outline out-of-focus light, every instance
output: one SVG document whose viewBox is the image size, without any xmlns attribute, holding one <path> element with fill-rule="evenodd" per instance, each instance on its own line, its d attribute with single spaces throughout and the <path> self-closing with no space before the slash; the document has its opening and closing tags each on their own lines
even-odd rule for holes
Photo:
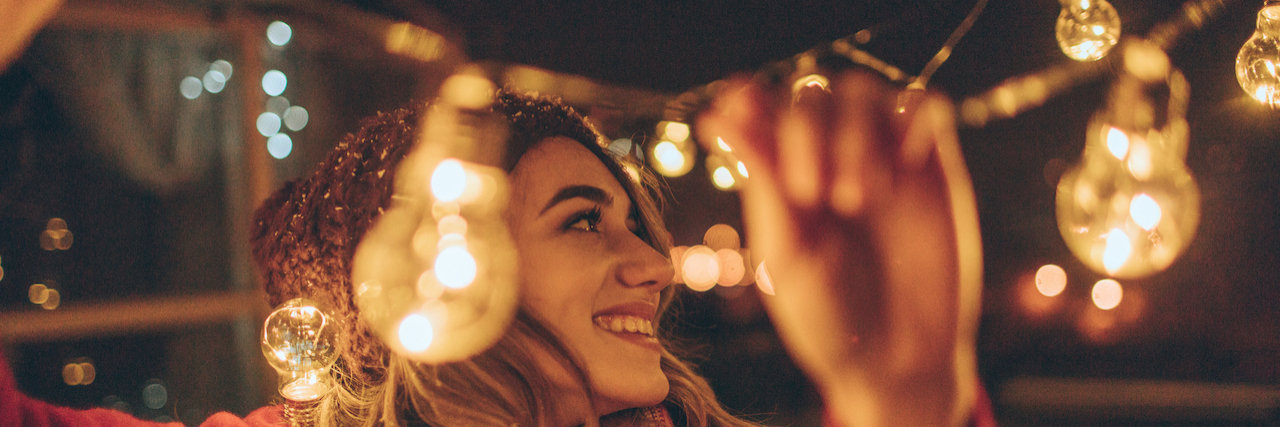
<svg viewBox="0 0 1280 427">
<path fill-rule="evenodd" d="M 81 367 L 82 377 L 79 385 L 90 385 L 95 381 L 96 377 L 96 369 L 92 362 L 84 362 L 77 364 Z"/>
<path fill-rule="evenodd" d="M 62 370 L 62 377 L 65 384 L 71 386 L 80 385 L 83 380 L 84 376 L 83 370 L 79 363 L 67 363 Z"/>
<path fill-rule="evenodd" d="M 275 96 L 268 99 L 266 105 L 266 111 L 283 116 L 287 110 L 291 105 L 290 101 L 286 97 L 280 96 Z"/>
<path fill-rule="evenodd" d="M 292 35 L 292 30 L 289 25 L 281 21 L 274 21 L 267 26 L 267 37 L 270 43 L 276 46 L 283 46 L 290 42 Z"/>
<path fill-rule="evenodd" d="M 1113 309 L 1119 305 L 1123 296 L 1123 291 L 1121 286 L 1117 281 L 1110 279 L 1104 279 L 1096 283 L 1092 290 L 1092 300 L 1097 307 L 1104 310 L 1109 310 Z"/>
<path fill-rule="evenodd" d="M 685 284 L 694 291 L 704 292 L 713 288 L 720 276 L 719 265 L 715 257 L 715 252 L 704 246 L 694 246 L 684 253 L 681 269 Z"/>
<path fill-rule="evenodd" d="M 1082 0 L 1080 1 L 1064 1 L 1056 26 L 1056 37 L 1062 50 L 1068 57 L 1080 61 L 1092 61 L 1104 57 L 1118 42 L 1121 31 L 1121 23 L 1117 12 L 1113 6 L 1105 0 Z"/>
<path fill-rule="evenodd" d="M 809 88 L 814 89 L 825 90 L 829 87 L 830 83 L 828 78 L 819 74 L 809 74 L 798 79 L 793 83 L 792 92 L 797 93 L 802 89 Z"/>
<path fill-rule="evenodd" d="M 729 249 L 722 249 L 715 252 L 715 257 L 718 264 L 719 273 L 716 283 L 722 286 L 734 286 L 741 282 L 745 274 L 745 264 L 742 255 L 735 250 Z"/>
<path fill-rule="evenodd" d="M 740 234 L 731 226 L 724 224 L 717 224 L 708 228 L 707 232 L 704 233 L 704 239 L 703 244 L 713 250 L 718 251 L 724 249 L 736 250 L 741 248 L 741 241 Z"/>
<path fill-rule="evenodd" d="M 756 269 L 755 276 L 756 274 L 756 283 L 759 289 L 764 293 L 768 295 L 775 295 L 775 290 L 770 276 L 763 260 Z"/>
<path fill-rule="evenodd" d="M 38 284 L 38 283 L 30 286 L 28 290 L 29 301 L 34 304 L 41 305 L 48 299 L 49 293 L 49 289 L 43 284 Z"/>
<path fill-rule="evenodd" d="M 330 368 L 339 356 L 337 348 L 339 329 L 332 314 L 306 299 L 295 298 L 280 305 L 266 317 L 261 338 L 261 350 L 266 359 L 279 374 L 278 391 L 287 399 L 294 401 L 309 401 L 320 397 L 332 387 L 332 380 L 328 373 Z"/>
<path fill-rule="evenodd" d="M 293 147 L 293 143 L 291 139 L 287 134 L 278 133 L 267 139 L 267 146 L 269 154 L 276 159 L 284 159 L 290 155 Z"/>
<path fill-rule="evenodd" d="M 203 91 L 203 84 L 200 78 L 189 76 L 181 81 L 179 88 L 182 96 L 187 99 L 196 99 Z"/>
<path fill-rule="evenodd" d="M 477 266 L 475 258 L 464 248 L 456 247 L 450 247 L 441 251 L 435 261 L 434 271 L 441 284 L 454 289 L 465 288 L 473 282 L 477 275 Z"/>
<path fill-rule="evenodd" d="M 256 121 L 256 126 L 261 135 L 268 137 L 273 136 L 280 132 L 281 124 L 281 118 L 273 112 L 264 112 L 259 115 Z"/>
<path fill-rule="evenodd" d="M 400 324 L 398 330 L 398 337 L 402 346 L 412 352 L 420 352 L 429 347 L 433 339 L 434 332 L 430 321 L 425 317 L 419 314 L 415 313 L 407 316 Z"/>
<path fill-rule="evenodd" d="M 1112 272 L 1119 270 L 1130 257 L 1132 250 L 1132 245 L 1128 236 L 1121 229 L 1112 229 L 1108 234 L 1106 238 L 1106 243 L 1103 255 L 1103 264 L 1107 271 Z"/>
<path fill-rule="evenodd" d="M 211 93 L 220 93 L 225 87 L 227 79 L 221 72 L 214 70 L 208 70 L 202 78 L 202 82 L 204 89 Z"/>
<path fill-rule="evenodd" d="M 678 143 L 686 141 L 689 137 L 690 133 L 689 125 L 679 122 L 665 122 L 665 127 L 663 130 L 663 134 L 666 139 Z"/>
<path fill-rule="evenodd" d="M 745 178 L 749 178 L 749 175 L 746 167 L 744 163 L 740 161 L 738 162 L 737 163 L 737 169 L 740 175 Z"/>
<path fill-rule="evenodd" d="M 215 60 L 210 66 L 210 70 L 218 71 L 220 73 L 228 80 L 233 76 L 234 69 L 231 63 L 225 60 Z"/>
<path fill-rule="evenodd" d="M 467 174 L 461 162 L 455 159 L 447 159 L 440 162 L 432 174 L 430 183 L 433 196 L 438 200 L 442 202 L 451 202 L 456 200 L 463 195 L 466 189 L 467 179 Z"/>
<path fill-rule="evenodd" d="M 609 145 L 607 149 L 617 157 L 625 157 L 630 154 L 633 146 L 632 140 L 628 138 L 614 139 Z"/>
<path fill-rule="evenodd" d="M 442 236 L 451 234 L 464 235 L 466 234 L 468 226 L 467 221 L 461 215 L 449 215 L 438 220 L 437 227 L 438 233 Z"/>
<path fill-rule="evenodd" d="M 725 189 L 729 189 L 733 187 L 735 183 L 732 173 L 725 167 L 722 166 L 717 168 L 713 173 L 713 182 L 718 188 Z"/>
<path fill-rule="evenodd" d="M 1130 144 L 1130 140 L 1128 136 L 1123 130 L 1113 127 L 1108 130 L 1106 142 L 1108 148 L 1111 154 L 1117 159 L 1124 160 L 1129 151 Z"/>
<path fill-rule="evenodd" d="M 685 155 L 675 144 L 670 141 L 663 141 L 655 145 L 653 158 L 657 161 L 657 170 L 664 175 L 673 177 L 683 175 L 688 169 L 688 160 Z"/>
<path fill-rule="evenodd" d="M 1052 297 L 1059 295 L 1064 291 L 1067 283 L 1067 277 L 1065 271 L 1057 265 L 1050 264 L 1043 266 L 1037 270 L 1035 277 L 1036 288 L 1042 295 Z"/>
<path fill-rule="evenodd" d="M 287 86 L 288 82 L 287 76 L 283 72 L 276 70 L 272 70 L 265 72 L 262 81 L 262 87 L 265 93 L 271 96 L 279 96 L 284 92 Z"/>
<path fill-rule="evenodd" d="M 285 126 L 292 131 L 298 131 L 304 128 L 309 123 L 309 114 L 307 110 L 300 106 L 291 106 L 284 112 L 283 119 Z"/>
<path fill-rule="evenodd" d="M 47 298 L 42 304 L 41 302 L 41 307 L 46 310 L 52 310 L 57 309 L 60 305 L 60 293 L 56 290 L 50 288 L 47 292 Z"/>
<path fill-rule="evenodd" d="M 1130 216 L 1139 226 L 1148 231 L 1152 230 L 1159 222 L 1163 213 L 1156 201 L 1146 194 L 1140 194 L 1134 197 L 1130 205 Z"/>
<path fill-rule="evenodd" d="M 142 389 L 142 397 L 144 405 L 151 409 L 159 409 L 165 406 L 167 402 L 167 388 L 157 379 L 153 379 Z"/>
<path fill-rule="evenodd" d="M 723 151 L 728 152 L 733 152 L 732 147 L 729 146 L 722 138 L 718 137 L 717 138 L 717 144 L 719 148 Z"/>
</svg>

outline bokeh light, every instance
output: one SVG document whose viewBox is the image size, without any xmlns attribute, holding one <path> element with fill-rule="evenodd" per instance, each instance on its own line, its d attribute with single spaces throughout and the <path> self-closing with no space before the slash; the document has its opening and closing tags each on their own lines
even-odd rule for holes
<svg viewBox="0 0 1280 427">
<path fill-rule="evenodd" d="M 723 151 L 727 152 L 731 152 L 733 151 L 731 147 L 725 142 L 723 138 L 717 137 L 717 146 Z"/>
<path fill-rule="evenodd" d="M 454 215 L 448 215 L 438 220 L 437 228 L 437 232 L 442 236 L 453 234 L 465 236 L 468 226 L 466 219 L 459 215 Z"/>
<path fill-rule="evenodd" d="M 740 234 L 731 226 L 724 224 L 717 224 L 708 228 L 704 236 L 703 244 L 715 251 L 726 249 L 736 250 L 741 248 L 741 241 Z"/>
<path fill-rule="evenodd" d="M 436 276 L 440 283 L 450 288 L 457 289 L 467 287 L 476 279 L 478 269 L 475 258 L 464 248 L 458 247 L 450 247 L 441 251 L 435 261 L 435 268 Z"/>
<path fill-rule="evenodd" d="M 49 293 L 49 289 L 43 284 L 36 283 L 30 286 L 28 292 L 29 301 L 34 304 L 43 304 L 48 299 Z"/>
<path fill-rule="evenodd" d="M 742 255 L 735 250 L 731 249 L 722 249 L 715 252 L 715 257 L 718 264 L 719 273 L 716 283 L 722 286 L 735 286 L 741 282 L 745 274 L 745 264 Z"/>
<path fill-rule="evenodd" d="M 683 174 L 679 171 L 686 171 L 687 161 L 683 152 L 673 143 L 669 141 L 663 141 L 654 146 L 654 158 L 657 162 L 658 170 L 665 175 L 670 176 L 678 176 Z"/>
<path fill-rule="evenodd" d="M 289 130 L 296 131 L 302 130 L 309 123 L 309 114 L 307 110 L 300 106 L 291 106 L 286 109 L 283 116 L 283 120 L 285 125 Z"/>
<path fill-rule="evenodd" d="M 1110 231 L 1107 236 L 1103 257 L 1103 264 L 1107 271 L 1112 272 L 1119 270 L 1129 258 L 1132 252 L 1132 245 L 1128 236 L 1121 230 L 1117 228 Z"/>
<path fill-rule="evenodd" d="M 153 410 L 162 408 L 166 405 L 168 397 L 167 390 L 163 383 L 157 379 L 151 379 L 142 391 L 142 397 L 144 406 Z"/>
<path fill-rule="evenodd" d="M 1035 275 L 1035 282 L 1037 290 L 1044 296 L 1053 297 L 1062 293 L 1066 287 L 1068 278 L 1065 272 L 1061 267 L 1051 264 L 1042 266 L 1038 269 Z"/>
<path fill-rule="evenodd" d="M 725 167 L 721 166 L 716 168 L 712 174 L 712 178 L 714 185 L 721 189 L 730 189 L 734 186 L 736 182 L 731 172 Z"/>
<path fill-rule="evenodd" d="M 687 124 L 679 122 L 665 122 L 663 133 L 664 139 L 678 143 L 686 141 L 690 135 L 690 130 Z"/>
<path fill-rule="evenodd" d="M 719 264 L 715 257 L 715 252 L 704 246 L 695 246 L 684 252 L 681 270 L 685 284 L 690 288 L 696 291 L 704 292 L 713 288 L 720 276 Z"/>
<path fill-rule="evenodd" d="M 287 86 L 288 82 L 287 76 L 282 72 L 275 69 L 265 72 L 261 82 L 264 92 L 271 96 L 279 96 L 284 92 Z"/>
<path fill-rule="evenodd" d="M 234 69 L 231 63 L 225 60 L 215 60 L 210 66 L 210 70 L 216 71 L 220 73 L 228 80 L 232 77 Z"/>
<path fill-rule="evenodd" d="M 467 176 L 466 172 L 461 162 L 455 159 L 447 159 L 440 162 L 432 174 L 431 179 L 431 190 L 436 199 L 443 202 L 451 202 L 456 200 L 466 191 Z"/>
<path fill-rule="evenodd" d="M 180 81 L 179 88 L 181 95 L 187 99 L 196 99 L 203 91 L 203 84 L 200 78 L 189 76 Z"/>
<path fill-rule="evenodd" d="M 47 292 L 47 298 L 40 304 L 43 309 L 48 310 L 52 310 L 57 309 L 60 305 L 60 299 L 61 301 L 60 293 L 56 290 L 50 288 Z"/>
<path fill-rule="evenodd" d="M 761 262 L 757 267 L 755 272 L 756 278 L 756 283 L 759 289 L 764 293 L 768 295 L 775 295 L 775 289 L 770 276 L 763 260 Z"/>
<path fill-rule="evenodd" d="M 1129 151 L 1130 143 L 1129 136 L 1122 130 L 1115 127 L 1110 127 L 1107 134 L 1106 140 L 1106 144 L 1111 154 L 1116 158 L 1120 160 L 1124 160 Z"/>
<path fill-rule="evenodd" d="M 279 133 L 268 138 L 267 143 L 268 152 L 273 157 L 277 159 L 284 159 L 290 155 L 293 147 L 292 139 L 286 134 Z"/>
<path fill-rule="evenodd" d="M 737 163 L 737 169 L 740 175 L 745 178 L 749 178 L 749 175 L 746 167 L 744 163 L 740 161 L 738 162 Z"/>
<path fill-rule="evenodd" d="M 401 322 L 398 329 L 398 337 L 402 346 L 408 350 L 414 352 L 420 352 L 429 347 L 433 339 L 434 332 L 430 321 L 425 317 L 419 314 L 415 313 L 404 318 Z"/>
<path fill-rule="evenodd" d="M 256 121 L 256 127 L 260 134 L 266 137 L 270 137 L 276 135 L 280 130 L 282 122 L 280 117 L 274 113 L 270 112 L 264 112 L 259 115 Z"/>
<path fill-rule="evenodd" d="M 1162 210 L 1156 201 L 1146 194 L 1139 194 L 1133 198 L 1130 207 L 1130 216 L 1137 224 L 1145 230 L 1151 231 L 1160 221 L 1162 216 Z"/>
<path fill-rule="evenodd" d="M 1121 286 L 1117 281 L 1110 279 L 1105 279 L 1097 282 L 1094 286 L 1091 293 L 1093 302 L 1098 308 L 1105 310 L 1109 310 L 1113 309 L 1119 305 L 1123 297 L 1123 290 Z"/>
<path fill-rule="evenodd" d="M 282 21 L 274 21 L 267 26 L 267 37 L 270 43 L 276 46 L 283 46 L 290 42 L 293 34 L 290 26 Z"/>
<path fill-rule="evenodd" d="M 79 363 L 67 363 L 62 370 L 62 377 L 65 384 L 71 386 L 80 385 L 84 378 L 83 370 Z"/>
<path fill-rule="evenodd" d="M 227 77 L 220 72 L 215 70 L 210 70 L 205 73 L 202 79 L 204 89 L 211 93 L 219 93 L 226 87 Z"/>
<path fill-rule="evenodd" d="M 625 157 L 630 154 L 633 146 L 632 140 L 627 138 L 614 139 L 609 145 L 607 149 L 617 157 Z"/>
<path fill-rule="evenodd" d="M 283 116 L 287 110 L 291 105 L 290 101 L 286 97 L 280 96 L 269 97 L 266 103 L 266 111 Z"/>
</svg>

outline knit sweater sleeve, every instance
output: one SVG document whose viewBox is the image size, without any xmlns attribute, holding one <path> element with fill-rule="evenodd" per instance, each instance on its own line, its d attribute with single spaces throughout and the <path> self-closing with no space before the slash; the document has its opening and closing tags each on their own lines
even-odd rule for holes
<svg viewBox="0 0 1280 427">
<path fill-rule="evenodd" d="M 141 420 L 123 412 L 101 408 L 87 409 L 77 409 L 58 406 L 29 397 L 17 389 L 13 374 L 7 363 L 7 358 L 0 351 L 0 427 L 184 427 L 181 422 L 161 423 Z M 208 418 L 200 427 L 264 427 L 282 425 L 279 407 L 264 407 L 255 411 L 243 419 L 226 412 L 216 414 Z"/>
</svg>

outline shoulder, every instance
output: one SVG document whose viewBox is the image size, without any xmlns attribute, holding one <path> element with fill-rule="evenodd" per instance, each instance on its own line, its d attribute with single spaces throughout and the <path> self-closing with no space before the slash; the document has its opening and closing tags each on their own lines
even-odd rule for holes
<svg viewBox="0 0 1280 427">
<path fill-rule="evenodd" d="M 200 427 L 258 427 L 281 426 L 285 424 L 281 415 L 282 411 L 281 406 L 267 406 L 254 411 L 242 419 L 228 412 L 222 412 L 212 415 L 202 423 Z"/>
</svg>

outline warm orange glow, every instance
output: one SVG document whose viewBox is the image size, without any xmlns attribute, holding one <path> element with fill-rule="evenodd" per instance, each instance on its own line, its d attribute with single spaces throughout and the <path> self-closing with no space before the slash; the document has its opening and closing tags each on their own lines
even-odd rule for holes
<svg viewBox="0 0 1280 427">
<path fill-rule="evenodd" d="M 1130 206 L 1130 216 L 1137 224 L 1145 230 L 1151 231 L 1160 221 L 1162 216 L 1162 211 L 1159 205 L 1156 201 L 1146 194 L 1139 194 L 1132 199 Z"/>
<path fill-rule="evenodd" d="M 47 291 L 47 298 L 44 302 L 39 305 L 46 310 L 54 310 L 60 306 L 60 293 L 56 290 L 51 289 Z"/>
<path fill-rule="evenodd" d="M 686 251 L 681 268 L 685 285 L 696 291 L 704 292 L 713 288 L 720 276 L 719 265 L 712 250 L 704 246 L 695 246 Z"/>
<path fill-rule="evenodd" d="M 1121 230 L 1117 228 L 1110 231 L 1107 236 L 1103 256 L 1103 264 L 1108 272 L 1114 272 L 1120 269 L 1128 260 L 1132 252 L 1132 243 L 1128 236 Z"/>
<path fill-rule="evenodd" d="M 1053 297 L 1062 293 L 1065 289 L 1067 282 L 1067 277 L 1065 271 L 1060 267 L 1052 264 L 1048 264 L 1038 269 L 1035 276 L 1035 284 L 1038 291 L 1044 296 Z"/>
<path fill-rule="evenodd" d="M 1096 283 L 1092 291 L 1092 300 L 1097 307 L 1104 310 L 1111 310 L 1119 305 L 1123 296 L 1123 291 L 1121 286 L 1117 281 L 1110 279 L 1105 279 Z"/>
<path fill-rule="evenodd" d="M 29 300 L 34 304 L 43 304 L 48 298 L 49 293 L 47 287 L 42 284 L 32 284 L 28 290 Z"/>
<path fill-rule="evenodd" d="M 721 189 L 731 189 L 735 184 L 735 180 L 731 172 L 725 167 L 722 166 L 715 169 L 712 176 L 714 185 Z"/>
<path fill-rule="evenodd" d="M 775 295 L 774 287 L 770 276 L 765 266 L 765 263 L 762 261 L 756 270 L 756 284 L 762 292 L 768 295 Z"/>
<path fill-rule="evenodd" d="M 733 227 L 725 224 L 716 224 L 709 228 L 705 234 L 703 244 L 715 251 L 726 249 L 738 250 L 741 246 L 740 235 Z"/>
<path fill-rule="evenodd" d="M 742 255 L 733 249 L 721 249 L 714 254 L 718 264 L 719 274 L 716 283 L 722 286 L 734 286 L 741 282 L 745 273 L 745 266 Z"/>
<path fill-rule="evenodd" d="M 438 164 L 431 177 L 431 188 L 433 196 L 438 200 L 442 202 L 451 202 L 456 200 L 466 191 L 467 179 L 466 172 L 461 162 L 455 159 L 446 159 Z"/>
<path fill-rule="evenodd" d="M 70 363 L 65 365 L 62 371 L 62 377 L 65 384 L 73 386 L 80 385 L 84 378 L 84 374 L 81 366 L 77 363 Z"/>
<path fill-rule="evenodd" d="M 727 152 L 731 152 L 733 151 L 731 147 L 725 142 L 723 138 L 717 137 L 717 144 L 719 148 L 723 151 Z"/>
<path fill-rule="evenodd" d="M 438 233 L 442 236 L 451 234 L 464 235 L 466 234 L 468 226 L 467 221 L 459 215 L 454 214 L 445 216 L 438 221 L 437 228 Z"/>
<path fill-rule="evenodd" d="M 475 280 L 478 270 L 475 258 L 466 249 L 454 246 L 445 249 L 440 252 L 435 261 L 435 270 L 437 279 L 447 287 L 455 289 L 465 288 Z"/>
<path fill-rule="evenodd" d="M 431 323 L 428 319 L 420 314 L 415 313 L 409 315 L 401 321 L 398 330 L 398 337 L 402 346 L 408 350 L 414 352 L 420 352 L 426 350 L 432 342 L 434 333 Z"/>
<path fill-rule="evenodd" d="M 654 158 L 657 162 L 658 170 L 664 174 L 670 176 L 677 173 L 685 168 L 687 160 L 682 152 L 671 141 L 662 141 L 654 147 Z"/>
<path fill-rule="evenodd" d="M 749 178 L 749 175 L 746 167 L 744 163 L 740 161 L 737 164 L 737 169 L 740 175 L 745 178 Z"/>
<path fill-rule="evenodd" d="M 1108 131 L 1106 139 L 1106 144 L 1111 154 L 1117 159 L 1124 160 L 1128 153 L 1130 144 L 1129 136 L 1123 131 L 1112 126 Z"/>
<path fill-rule="evenodd" d="M 665 129 L 663 135 L 668 140 L 678 143 L 686 141 L 690 135 L 690 130 L 688 124 L 677 122 L 666 122 Z"/>
</svg>

